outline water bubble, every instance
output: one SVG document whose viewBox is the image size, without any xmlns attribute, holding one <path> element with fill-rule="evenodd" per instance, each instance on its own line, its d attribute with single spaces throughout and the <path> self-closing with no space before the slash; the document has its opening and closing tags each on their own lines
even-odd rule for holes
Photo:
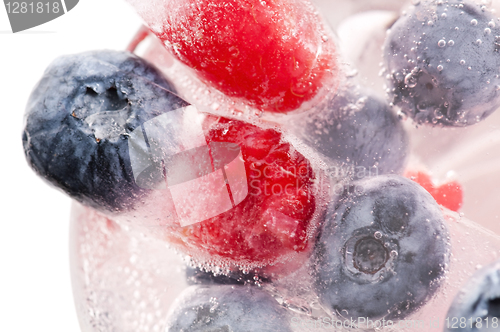
<svg viewBox="0 0 500 332">
<path fill-rule="evenodd" d="M 352 70 L 346 73 L 346 77 L 350 78 L 353 77 L 357 76 L 358 74 L 358 70 L 356 69 L 352 69 Z"/>
<path fill-rule="evenodd" d="M 440 119 L 444 118 L 443 117 L 443 114 L 442 114 L 440 109 L 436 109 L 434 112 L 434 117 L 439 120 Z"/>
<path fill-rule="evenodd" d="M 465 60 L 461 59 L 463 60 L 460 60 L 459 64 L 460 62 L 460 65 L 464 65 L 466 63 Z"/>
<path fill-rule="evenodd" d="M 406 74 L 404 81 L 406 85 L 410 88 L 412 88 L 416 86 L 417 84 L 417 78 L 411 73 L 407 75 Z"/>
<path fill-rule="evenodd" d="M 484 30 L 484 34 L 487 35 L 491 34 L 491 29 L 489 28 L 485 28 Z"/>
<path fill-rule="evenodd" d="M 454 45 L 454 41 L 453 40 L 449 40 L 447 44 L 449 45 L 447 46 L 453 46 Z"/>
<path fill-rule="evenodd" d="M 444 69 L 442 65 L 438 65 L 437 68 L 438 71 L 442 71 Z"/>
<path fill-rule="evenodd" d="M 470 24 L 473 26 L 475 26 L 479 23 L 478 22 L 476 19 L 472 19 L 474 20 L 471 20 Z"/>
<path fill-rule="evenodd" d="M 441 48 L 446 46 L 446 41 L 441 39 L 441 40 L 438 41 L 438 46 L 441 47 Z"/>
</svg>

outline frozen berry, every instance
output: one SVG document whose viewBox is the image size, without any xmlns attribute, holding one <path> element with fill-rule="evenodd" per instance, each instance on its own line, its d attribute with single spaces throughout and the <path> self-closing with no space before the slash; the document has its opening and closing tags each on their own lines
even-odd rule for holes
<svg viewBox="0 0 500 332">
<path fill-rule="evenodd" d="M 352 188 L 338 199 L 331 202 L 326 215 L 326 220 L 315 248 L 316 265 L 313 273 L 316 290 L 322 304 L 332 312 L 347 318 L 378 318 L 393 319 L 405 317 L 423 305 L 436 291 L 444 276 L 449 258 L 448 233 L 441 210 L 431 196 L 417 184 L 403 177 L 392 175 L 384 175 L 353 182 Z"/>
<path fill-rule="evenodd" d="M 285 308 L 281 307 L 271 295 L 256 287 L 246 286 L 216 285 L 214 286 L 192 286 L 184 291 L 176 300 L 172 310 L 167 318 L 167 326 L 165 331 L 172 332 L 191 332 L 226 331 L 251 332 L 255 331 L 270 332 L 291 332 L 291 317 Z"/>
<path fill-rule="evenodd" d="M 304 121 L 298 121 L 292 127 L 296 135 L 322 154 L 336 162 L 338 166 L 333 170 L 335 177 L 346 175 L 359 179 L 366 177 L 390 173 L 400 173 L 404 167 L 408 150 L 408 138 L 401 122 L 386 103 L 371 93 L 362 92 L 358 91 L 356 86 L 347 85 L 339 89 L 339 93 L 330 100 L 325 110 L 319 111 L 315 114 L 307 116 Z"/>
<path fill-rule="evenodd" d="M 448 126 L 465 126 L 474 124 L 485 118 L 500 106 L 499 79 L 500 57 L 498 39 L 500 28 L 492 13 L 481 5 L 469 0 L 460 1 L 456 0 L 445 1 L 423 0 L 409 9 L 391 28 L 386 40 L 384 55 L 394 104 L 418 123 L 438 124 Z"/>
<path fill-rule="evenodd" d="M 204 122 L 205 137 L 211 146 L 218 143 L 235 144 L 240 147 L 244 169 L 244 184 L 248 189 L 241 201 L 226 211 L 204 220 L 174 229 L 169 235 L 172 242 L 178 244 L 195 257 L 197 252 L 208 253 L 213 260 L 221 259 L 242 265 L 251 265 L 255 266 L 275 263 L 288 255 L 302 252 L 308 249 L 313 230 L 316 226 L 313 221 L 316 211 L 316 199 L 315 182 L 317 177 L 310 162 L 289 143 L 284 138 L 281 133 L 273 129 L 265 129 L 236 120 L 208 116 Z M 193 199 L 193 195 L 187 195 L 182 208 L 191 211 L 197 207 L 193 205 L 214 205 L 215 193 L 202 199 Z"/>
<path fill-rule="evenodd" d="M 453 211 L 458 211 L 461 207 L 463 203 L 463 190 L 461 184 L 456 181 L 450 181 L 438 186 L 435 186 L 431 179 L 429 175 L 421 171 L 417 172 L 410 171 L 405 174 L 406 178 L 407 177 L 418 183 L 431 194 L 438 204 L 443 206 Z"/>
<path fill-rule="evenodd" d="M 136 185 L 133 176 L 129 156 L 128 135 L 143 123 L 161 114 L 186 106 L 188 104 L 172 93 L 172 87 L 155 67 L 141 59 L 127 52 L 107 51 L 96 51 L 57 58 L 47 69 L 32 93 L 27 106 L 23 142 L 25 154 L 30 165 L 41 177 L 63 190 L 76 200 L 99 209 L 123 211 L 132 208 L 135 202 L 149 191 Z"/>
<path fill-rule="evenodd" d="M 467 283 L 455 298 L 447 314 L 446 322 L 444 330 L 446 332 L 458 330 L 466 332 L 493 331 L 500 331 L 500 261 L 496 261 L 477 272 Z"/>
<path fill-rule="evenodd" d="M 322 22 L 309 1 L 285 0 L 272 1 L 244 0 L 196 0 L 162 1 L 156 6 L 144 6 L 141 2 L 133 0 L 132 2 L 157 36 L 162 40 L 167 48 L 182 62 L 195 70 L 199 77 L 227 95 L 239 99 L 259 109 L 274 112 L 288 112 L 296 109 L 316 96 L 323 86 L 330 87 L 338 80 L 335 47 Z"/>
</svg>

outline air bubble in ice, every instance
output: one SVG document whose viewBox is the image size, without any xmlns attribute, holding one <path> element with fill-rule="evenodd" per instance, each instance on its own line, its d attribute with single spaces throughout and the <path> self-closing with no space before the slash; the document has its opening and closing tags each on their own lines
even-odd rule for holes
<svg viewBox="0 0 500 332">
<path fill-rule="evenodd" d="M 382 236 L 381 232 L 377 231 L 374 233 L 374 237 L 377 239 L 380 239 Z"/>
<path fill-rule="evenodd" d="M 437 68 L 438 71 L 442 71 L 444 69 L 442 65 L 438 65 Z"/>
<path fill-rule="evenodd" d="M 406 85 L 410 88 L 412 88 L 416 86 L 417 84 L 417 78 L 412 74 L 414 73 L 408 73 L 410 74 L 406 75 L 404 81 Z"/>
<path fill-rule="evenodd" d="M 461 59 L 463 60 L 460 60 L 459 64 L 460 62 L 460 65 L 464 65 L 466 63 L 465 60 Z"/>
<path fill-rule="evenodd" d="M 441 47 L 441 48 L 446 46 L 446 41 L 442 39 L 438 41 L 438 46 Z"/>
<path fill-rule="evenodd" d="M 490 28 L 494 28 L 495 26 L 494 20 L 492 20 L 488 23 L 488 27 Z"/>
<path fill-rule="evenodd" d="M 454 41 L 453 40 L 449 40 L 447 44 L 449 45 L 447 46 L 453 46 L 454 45 Z"/>
<path fill-rule="evenodd" d="M 439 110 L 441 109 L 436 109 L 434 112 L 434 117 L 437 119 L 442 119 L 443 117 L 443 115 L 441 111 Z"/>
<path fill-rule="evenodd" d="M 491 29 L 489 28 L 485 28 L 484 30 L 484 34 L 487 35 L 491 34 Z"/>
<path fill-rule="evenodd" d="M 477 39 L 475 43 L 477 45 L 481 45 L 482 44 L 482 40 L 481 39 Z"/>
<path fill-rule="evenodd" d="M 474 20 L 470 20 L 472 21 L 470 22 L 472 26 L 476 26 L 478 23 L 479 22 L 475 19 L 472 19 Z"/>
<path fill-rule="evenodd" d="M 446 13 L 442 13 L 441 16 L 441 18 L 446 18 L 447 17 Z"/>
</svg>

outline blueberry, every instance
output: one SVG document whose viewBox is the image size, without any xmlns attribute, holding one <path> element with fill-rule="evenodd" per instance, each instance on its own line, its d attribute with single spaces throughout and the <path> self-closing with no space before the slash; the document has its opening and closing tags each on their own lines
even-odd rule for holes
<svg viewBox="0 0 500 332">
<path fill-rule="evenodd" d="M 354 86 L 349 84 L 340 89 L 336 96 L 330 100 L 327 107 L 318 114 L 305 120 L 305 125 L 301 123 L 296 127 L 295 134 L 315 149 L 327 157 L 335 161 L 338 166 L 333 172 L 335 177 L 343 174 L 347 174 L 357 179 L 372 175 L 392 173 L 400 173 L 403 169 L 408 151 L 408 138 L 401 122 L 385 102 L 370 92 L 363 91 Z"/>
<path fill-rule="evenodd" d="M 137 186 L 133 178 L 127 142 L 130 133 L 144 122 L 161 114 L 188 105 L 184 101 L 171 92 L 173 88 L 155 67 L 131 53 L 114 51 L 95 51 L 58 58 L 49 66 L 31 95 L 26 110 L 23 138 L 24 149 L 28 162 L 35 171 L 46 180 L 63 190 L 76 200 L 93 207 L 106 210 L 126 210 L 132 208 L 137 199 L 148 193 L 148 189 L 142 189 Z"/>
<path fill-rule="evenodd" d="M 269 294 L 257 287 L 222 285 L 208 286 L 192 286 L 187 289 L 176 299 L 176 303 L 168 316 L 166 332 L 179 332 L 183 331 L 196 332 L 220 332 L 224 331 L 251 332 L 255 331 L 270 332 L 292 332 L 290 325 L 291 319 L 286 309 L 280 306 L 276 300 Z"/>
<path fill-rule="evenodd" d="M 390 29 L 384 47 L 384 54 L 393 102 L 406 114 L 415 120 L 417 124 L 428 123 L 432 125 L 457 126 L 465 126 L 474 124 L 485 118 L 500 106 L 500 63 L 499 44 L 500 27 L 491 12 L 470 0 L 460 1 L 455 0 L 443 1 L 424 0 L 411 7 Z"/>
<path fill-rule="evenodd" d="M 447 314 L 447 320 L 448 324 L 445 324 L 445 331 L 456 331 L 458 326 L 462 332 L 485 331 L 500 331 L 500 261 L 496 261 L 480 270 L 471 278 L 455 298 Z M 465 325 L 462 321 L 465 320 Z"/>
<path fill-rule="evenodd" d="M 423 305 L 435 292 L 444 276 L 449 257 L 448 233 L 441 210 L 430 194 L 414 182 L 396 175 L 383 175 L 354 182 L 349 190 L 329 204 L 325 222 L 315 248 L 313 276 L 315 289 L 323 306 L 332 313 L 348 318 L 398 319 L 406 316 Z"/>
<path fill-rule="evenodd" d="M 190 267 L 188 266 L 186 269 L 186 277 L 188 284 L 193 285 L 199 284 L 208 285 L 218 284 L 229 285 L 246 285 L 265 282 L 270 282 L 269 278 L 262 277 L 255 273 L 249 273 L 245 274 L 240 270 L 235 271 L 231 271 L 227 274 L 215 274 L 209 271 L 204 271 L 203 269 Z"/>
</svg>

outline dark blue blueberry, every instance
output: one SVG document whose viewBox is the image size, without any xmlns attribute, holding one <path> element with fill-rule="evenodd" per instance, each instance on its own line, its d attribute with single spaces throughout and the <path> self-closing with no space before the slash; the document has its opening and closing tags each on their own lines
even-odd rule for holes
<svg viewBox="0 0 500 332">
<path fill-rule="evenodd" d="M 246 286 L 214 285 L 206 286 L 191 286 L 182 293 L 176 301 L 167 319 L 167 325 L 166 332 L 227 332 L 231 331 L 244 332 L 291 332 L 291 318 L 287 310 L 279 305 L 277 301 L 268 293 L 257 287 Z"/>
<path fill-rule="evenodd" d="M 447 314 L 447 320 L 444 331 L 460 331 L 464 332 L 485 331 L 500 331 L 500 261 L 496 261 L 475 273 L 455 298 Z"/>
<path fill-rule="evenodd" d="M 75 199 L 89 206 L 106 210 L 124 210 L 132 208 L 135 202 L 149 191 L 137 186 L 133 177 L 129 154 L 128 140 L 129 134 L 143 123 L 161 114 L 188 105 L 184 101 L 171 92 L 173 88 L 157 69 L 147 62 L 128 52 L 108 51 L 96 51 L 57 58 L 47 69 L 32 93 L 27 106 L 23 139 L 24 150 L 29 164 L 40 176 L 63 190 Z"/>
<path fill-rule="evenodd" d="M 500 28 L 499 23 L 488 9 L 470 0 L 451 0 L 447 1 L 423 0 L 408 10 L 391 28 L 384 47 L 384 54 L 393 103 L 418 123 L 428 123 L 432 125 L 465 126 L 474 124 L 485 118 L 500 106 L 500 42 Z"/>
<path fill-rule="evenodd" d="M 441 210 L 430 194 L 413 181 L 396 175 L 385 175 L 352 182 L 352 190 L 348 190 L 338 199 L 331 202 L 328 208 L 326 218 L 314 252 L 315 266 L 313 275 L 316 291 L 323 306 L 334 314 L 349 318 L 375 318 L 398 319 L 406 316 L 420 307 L 434 294 L 444 276 L 449 257 L 448 233 Z"/>
<path fill-rule="evenodd" d="M 294 131 L 296 135 L 325 156 L 333 160 L 338 167 L 331 170 L 336 178 L 346 174 L 353 178 L 358 179 L 379 174 L 399 173 L 403 170 L 408 152 L 408 138 L 401 122 L 393 112 L 388 104 L 371 93 L 359 90 L 357 86 L 349 84 L 341 88 L 335 97 L 328 104 L 327 108 L 316 114 L 305 119 L 305 123 L 297 123 Z"/>
<path fill-rule="evenodd" d="M 236 271 L 232 271 L 227 274 L 215 274 L 209 271 L 205 271 L 199 268 L 188 267 L 186 269 L 186 278 L 189 285 L 203 284 L 204 285 L 222 284 L 231 285 L 243 285 L 259 283 L 266 282 L 271 282 L 268 278 L 261 277 L 256 273 L 249 273 L 245 274 L 240 270 Z"/>
</svg>

